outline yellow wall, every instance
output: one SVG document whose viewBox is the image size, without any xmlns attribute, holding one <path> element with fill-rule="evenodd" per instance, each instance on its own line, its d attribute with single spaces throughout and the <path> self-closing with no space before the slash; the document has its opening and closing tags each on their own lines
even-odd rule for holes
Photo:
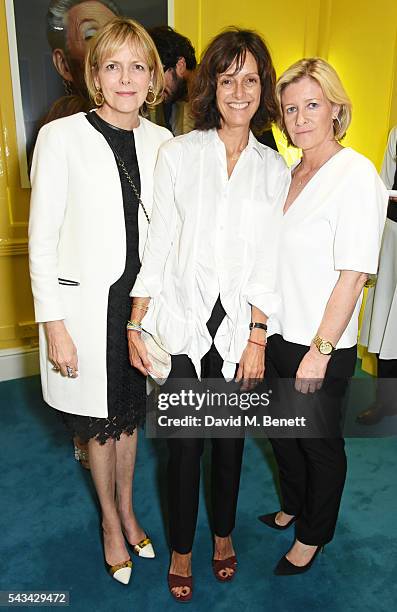
<svg viewBox="0 0 397 612">
<path fill-rule="evenodd" d="M 318 54 L 332 62 L 340 73 L 354 104 L 354 120 L 345 142 L 371 158 L 379 168 L 389 128 L 397 122 L 397 6 L 396 0 L 326 0 L 283 1 L 265 0 L 175 0 L 175 28 L 190 37 L 199 54 L 213 35 L 228 25 L 236 25 L 256 29 L 263 34 L 270 47 L 278 74 L 299 57 Z M 10 70 L 8 58 L 4 0 L 0 0 L 0 84 L 0 292 L 0 349 L 34 343 L 35 330 L 32 326 L 33 312 L 28 279 L 27 258 L 27 227 L 29 191 L 20 188 Z"/>
<path fill-rule="evenodd" d="M 0 81 L 1 85 L 0 102 L 0 296 L 0 349 L 24 345 L 35 345 L 37 332 L 33 322 L 33 310 L 28 273 L 27 246 L 27 226 L 29 199 L 29 190 L 20 188 L 15 124 L 7 39 L 4 0 L 1 0 L 0 11 Z"/>
<path fill-rule="evenodd" d="M 299 58 L 312 55 L 319 55 L 331 62 L 339 73 L 352 100 L 354 108 L 352 124 L 345 142 L 369 157 L 380 168 L 389 128 L 397 122 L 397 17 L 397 4 L 396 0 L 331 0 L 304 0 L 298 3 L 291 0 L 276 2 L 272 0 L 195 0 L 175 0 L 175 28 L 191 38 L 200 53 L 213 35 L 229 25 L 254 28 L 262 34 L 269 45 L 278 74 Z"/>
</svg>

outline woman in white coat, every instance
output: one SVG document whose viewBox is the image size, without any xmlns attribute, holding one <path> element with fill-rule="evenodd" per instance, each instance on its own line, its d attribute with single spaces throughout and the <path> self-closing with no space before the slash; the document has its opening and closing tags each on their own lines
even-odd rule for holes
<svg viewBox="0 0 397 612">
<path fill-rule="evenodd" d="M 375 425 L 385 416 L 395 415 L 397 411 L 396 389 L 397 369 L 397 197 L 391 196 L 389 200 L 385 227 L 383 235 L 379 266 L 376 285 L 369 289 L 365 309 L 360 336 L 360 344 L 367 347 L 369 352 L 375 354 L 377 359 L 377 372 L 378 382 L 375 402 L 357 416 L 357 421 L 363 425 Z M 381 171 L 381 177 L 387 188 L 393 193 L 397 191 L 397 125 L 390 133 Z"/>
<path fill-rule="evenodd" d="M 153 42 L 142 26 L 131 20 L 116 18 L 104 27 L 93 40 L 86 58 L 85 76 L 88 89 L 97 107 L 92 113 L 81 113 L 49 123 L 40 130 L 32 164 L 32 194 L 29 233 L 31 276 L 36 318 L 39 323 L 41 376 L 44 400 L 59 411 L 74 434 L 88 442 L 91 471 L 101 506 L 105 559 L 111 575 L 122 583 L 129 583 L 132 564 L 125 542 L 140 556 L 153 557 L 154 552 L 149 539 L 136 519 L 132 506 L 132 483 L 137 441 L 137 427 L 143 422 L 145 407 L 145 377 L 129 365 L 126 325 L 130 310 L 129 292 L 137 276 L 146 239 L 152 204 L 153 172 L 159 146 L 172 135 L 139 115 L 143 106 L 155 104 L 161 97 L 164 81 L 162 66 Z"/>
</svg>

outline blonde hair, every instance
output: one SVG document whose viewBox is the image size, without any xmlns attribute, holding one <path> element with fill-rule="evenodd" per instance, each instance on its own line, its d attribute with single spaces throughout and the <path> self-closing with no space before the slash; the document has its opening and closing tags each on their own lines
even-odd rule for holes
<svg viewBox="0 0 397 612">
<path fill-rule="evenodd" d="M 286 130 L 283 115 L 281 100 L 282 93 L 289 84 L 294 83 L 307 76 L 318 82 L 322 89 L 325 96 L 331 103 L 340 105 L 338 116 L 334 124 L 334 135 L 336 140 L 339 141 L 344 137 L 351 121 L 352 109 L 352 104 L 335 69 L 327 62 L 320 58 L 306 58 L 298 61 L 288 68 L 279 78 L 276 85 L 276 96 L 280 112 L 280 118 L 278 121 L 278 125 L 287 138 L 288 144 L 294 146 Z"/>
<path fill-rule="evenodd" d="M 94 78 L 98 72 L 101 62 L 113 54 L 127 42 L 138 52 L 142 54 L 142 58 L 147 64 L 149 69 L 153 74 L 151 80 L 153 87 L 153 91 L 156 96 L 155 103 L 148 104 L 146 101 L 143 106 L 153 107 L 161 102 L 165 85 L 164 78 L 164 73 L 161 61 L 153 40 L 141 24 L 131 19 L 116 17 L 102 27 L 91 41 L 85 59 L 85 81 L 89 95 L 92 100 L 97 92 Z"/>
</svg>

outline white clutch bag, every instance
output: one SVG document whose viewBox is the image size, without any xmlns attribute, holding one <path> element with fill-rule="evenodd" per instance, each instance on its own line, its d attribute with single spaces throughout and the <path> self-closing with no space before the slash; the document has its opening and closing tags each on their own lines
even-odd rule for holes
<svg viewBox="0 0 397 612">
<path fill-rule="evenodd" d="M 141 338 L 145 345 L 148 353 L 148 358 L 152 365 L 152 370 L 148 371 L 148 375 L 159 385 L 165 384 L 171 369 L 171 356 L 161 345 L 155 337 L 144 330 L 141 333 Z"/>
</svg>

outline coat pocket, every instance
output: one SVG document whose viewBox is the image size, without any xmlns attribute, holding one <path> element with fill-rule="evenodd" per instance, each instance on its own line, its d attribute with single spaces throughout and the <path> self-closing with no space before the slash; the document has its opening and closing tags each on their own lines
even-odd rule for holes
<svg viewBox="0 0 397 612">
<path fill-rule="evenodd" d="M 68 279 L 60 278 L 58 278 L 58 283 L 61 285 L 72 286 L 79 286 L 80 284 L 80 282 Z"/>
</svg>

